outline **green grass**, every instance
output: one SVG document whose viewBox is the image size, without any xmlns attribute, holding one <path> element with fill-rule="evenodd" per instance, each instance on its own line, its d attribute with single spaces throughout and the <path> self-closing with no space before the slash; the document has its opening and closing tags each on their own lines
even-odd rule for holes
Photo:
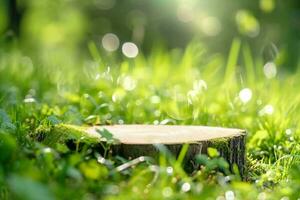
<svg viewBox="0 0 300 200">
<path fill-rule="evenodd" d="M 167 51 L 159 47 L 147 56 L 139 55 L 134 61 L 101 52 L 92 42 L 89 47 L 92 57 L 60 51 L 41 52 L 30 59 L 24 50 L 2 50 L 0 57 L 0 199 L 164 199 L 223 199 L 233 199 L 232 195 L 238 199 L 299 199 L 300 170 L 299 166 L 300 150 L 299 139 L 300 101 L 300 71 L 291 74 L 277 67 L 277 76 L 268 80 L 263 72 L 264 62 L 259 58 L 254 58 L 247 44 L 243 44 L 239 39 L 235 39 L 229 51 L 228 59 L 218 55 L 208 55 L 200 44 L 193 43 L 187 47 L 185 51 L 177 50 Z M 48 134 L 53 126 L 62 123 L 81 125 L 131 123 L 154 124 L 190 124 L 241 128 L 247 130 L 247 161 L 246 180 L 242 181 L 237 172 L 228 172 L 228 165 L 222 158 L 216 157 L 197 156 L 198 162 L 204 164 L 202 169 L 190 175 L 185 173 L 181 166 L 185 153 L 183 149 L 178 159 L 166 154 L 162 146 L 158 162 L 146 157 L 132 161 L 108 154 L 104 156 L 98 150 L 102 147 L 91 141 L 83 142 L 75 138 L 75 147 L 62 143 L 56 143 L 49 146 L 36 138 L 36 133 Z M 252 97 L 248 102 L 244 103 L 238 95 L 243 88 L 249 88 L 252 92 Z"/>
</svg>

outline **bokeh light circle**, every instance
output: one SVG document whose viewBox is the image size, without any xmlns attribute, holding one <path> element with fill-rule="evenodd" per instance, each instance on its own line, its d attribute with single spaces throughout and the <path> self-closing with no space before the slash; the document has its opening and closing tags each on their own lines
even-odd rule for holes
<svg viewBox="0 0 300 200">
<path fill-rule="evenodd" d="M 131 58 L 135 58 L 138 54 L 139 51 L 137 45 L 131 42 L 125 42 L 122 46 L 122 52 L 126 57 Z"/>
<path fill-rule="evenodd" d="M 102 45 L 105 50 L 111 52 L 116 51 L 118 49 L 119 45 L 120 44 L 119 39 L 115 34 L 111 33 L 108 33 L 104 35 L 102 39 Z"/>
</svg>

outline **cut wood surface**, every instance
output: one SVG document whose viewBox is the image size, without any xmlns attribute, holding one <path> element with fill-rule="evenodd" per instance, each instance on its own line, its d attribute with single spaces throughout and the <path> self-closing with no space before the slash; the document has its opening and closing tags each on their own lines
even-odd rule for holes
<svg viewBox="0 0 300 200">
<path fill-rule="evenodd" d="M 210 147 L 217 149 L 221 156 L 227 160 L 232 170 L 235 164 L 238 168 L 241 176 L 243 176 L 245 164 L 245 143 L 246 131 L 239 129 L 214 127 L 200 126 L 163 125 L 112 125 L 85 127 L 69 125 L 60 125 L 55 127 L 50 137 L 45 136 L 44 140 L 48 141 L 48 144 L 70 139 L 84 141 L 84 139 L 91 139 L 97 142 L 106 142 L 106 138 L 101 135 L 101 130 L 107 130 L 118 142 L 111 146 L 111 150 L 114 155 L 118 155 L 130 159 L 136 158 L 142 156 L 150 156 L 154 158 L 157 158 L 161 151 L 156 144 L 164 144 L 172 155 L 177 158 L 184 144 L 188 143 L 189 145 L 184 161 L 186 170 L 191 172 L 199 169 L 199 164 L 196 163 L 195 158 L 197 154 L 207 154 L 209 146 Z"/>
<path fill-rule="evenodd" d="M 112 133 L 114 138 L 118 140 L 124 144 L 158 144 L 156 143 L 165 144 L 174 144 L 193 143 L 197 143 L 202 141 L 206 141 L 221 138 L 228 138 L 240 136 L 245 134 L 245 131 L 238 129 L 221 128 L 217 127 L 195 126 L 164 125 L 113 125 L 109 126 L 97 126 L 91 127 L 86 129 L 86 133 L 93 137 L 101 137 L 97 131 L 97 130 L 103 128 L 107 129 L 111 133 Z"/>
</svg>

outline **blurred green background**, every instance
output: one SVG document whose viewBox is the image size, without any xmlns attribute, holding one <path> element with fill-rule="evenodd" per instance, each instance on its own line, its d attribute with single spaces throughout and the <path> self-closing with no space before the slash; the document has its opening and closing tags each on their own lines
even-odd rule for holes
<svg viewBox="0 0 300 200">
<path fill-rule="evenodd" d="M 150 195 L 149 199 L 161 199 L 166 196 L 172 199 L 231 199 L 234 194 L 239 199 L 299 199 L 300 167 L 300 33 L 300 0 L 294 0 L 196 0 L 12 0 L 0 0 L 0 199 L 105 199 L 133 199 L 140 196 Z M 120 165 L 129 162 L 117 156 L 103 156 L 107 162 L 99 161 L 99 154 L 94 144 L 86 144 L 82 150 L 70 148 L 62 142 L 51 146 L 37 140 L 36 136 L 49 134 L 56 125 L 60 123 L 82 125 L 117 124 L 171 124 L 234 127 L 245 129 L 248 134 L 246 143 L 247 151 L 246 182 L 241 182 L 239 175 L 221 174 L 217 170 L 219 158 L 209 158 L 204 168 L 190 176 L 184 173 L 179 162 L 172 158 L 162 158 L 157 164 L 159 177 L 151 188 L 153 169 L 147 164 L 121 172 L 107 173 Z M 168 168 L 173 170 L 172 174 L 166 173 Z"/>
<path fill-rule="evenodd" d="M 226 54 L 234 37 L 241 37 L 244 43 L 248 43 L 253 51 L 254 56 L 261 56 L 265 62 L 274 61 L 280 68 L 296 69 L 299 62 L 300 42 L 300 1 L 296 0 L 279 1 L 275 0 L 257 0 L 253 1 L 239 0 L 223 0 L 129 0 L 125 1 L 111 0 L 90 0 L 86 1 L 76 0 L 54 0 L 50 1 L 44 0 L 0 0 L 0 34 L 2 46 L 13 41 L 28 54 L 33 54 L 37 52 L 43 52 L 47 54 L 52 51 L 65 51 L 83 55 L 87 53 L 88 42 L 94 41 L 99 49 L 107 53 L 103 47 L 103 37 L 108 33 L 114 33 L 106 38 L 106 50 L 116 56 L 121 55 L 121 45 L 128 41 L 135 43 L 141 52 L 145 54 L 160 45 L 168 49 L 183 48 L 191 41 L 200 41 L 208 52 Z"/>
</svg>

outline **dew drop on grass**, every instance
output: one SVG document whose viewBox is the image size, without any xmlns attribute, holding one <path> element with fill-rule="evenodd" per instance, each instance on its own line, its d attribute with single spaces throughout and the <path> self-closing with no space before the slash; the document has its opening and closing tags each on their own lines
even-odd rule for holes
<svg viewBox="0 0 300 200">
<path fill-rule="evenodd" d="M 285 132 L 286 135 L 288 136 L 292 135 L 292 130 L 291 129 L 287 129 Z"/>
<path fill-rule="evenodd" d="M 97 162 L 101 163 L 99 164 L 104 164 L 106 162 L 105 158 L 99 156 L 97 159 Z"/>
<path fill-rule="evenodd" d="M 234 200 L 235 199 L 234 192 L 232 191 L 226 191 L 225 194 L 225 199 L 228 200 Z"/>
<path fill-rule="evenodd" d="M 251 89 L 247 88 L 242 89 L 239 93 L 239 97 L 242 102 L 246 104 L 247 103 L 251 100 L 252 96 L 252 92 Z"/>
<path fill-rule="evenodd" d="M 191 189 L 191 185 L 189 183 L 185 182 L 182 186 L 181 189 L 183 192 L 187 192 Z"/>
<path fill-rule="evenodd" d="M 43 148 L 42 152 L 45 153 L 51 153 L 52 151 L 52 149 L 48 147 L 44 148 Z"/>
<path fill-rule="evenodd" d="M 227 177 L 224 177 L 225 182 L 228 183 L 231 179 L 231 177 L 229 176 L 225 176 Z"/>
<path fill-rule="evenodd" d="M 173 168 L 170 166 L 166 168 L 167 175 L 168 174 L 170 175 L 173 174 Z"/>
<path fill-rule="evenodd" d="M 28 97 L 27 95 L 23 101 L 25 103 L 35 103 L 36 101 L 37 100 L 30 95 L 28 95 Z"/>
<path fill-rule="evenodd" d="M 271 115 L 273 114 L 274 110 L 273 106 L 271 105 L 267 105 L 265 108 L 266 112 L 265 110 L 266 114 Z"/>
</svg>

